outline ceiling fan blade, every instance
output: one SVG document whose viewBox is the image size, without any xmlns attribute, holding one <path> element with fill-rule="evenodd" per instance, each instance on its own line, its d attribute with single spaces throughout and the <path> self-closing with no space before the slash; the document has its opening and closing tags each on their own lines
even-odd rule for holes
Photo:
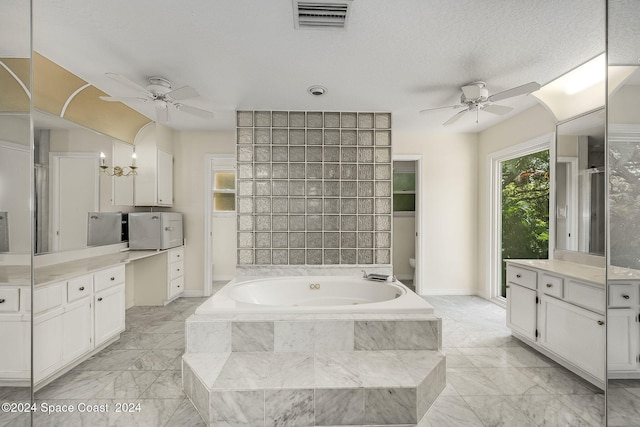
<svg viewBox="0 0 640 427">
<path fill-rule="evenodd" d="M 457 113 L 448 120 L 442 124 L 445 125 L 449 125 L 455 122 L 461 118 L 462 116 L 463 115 L 469 111 L 470 110 L 465 109 Z"/>
<path fill-rule="evenodd" d="M 111 102 L 148 102 L 149 100 L 148 98 L 134 97 L 118 97 L 104 96 L 100 96 L 99 98 L 104 101 Z"/>
<path fill-rule="evenodd" d="M 454 105 L 452 106 L 448 106 L 431 108 L 422 110 L 419 111 L 420 114 L 424 114 L 432 111 L 446 109 L 455 109 L 459 108 L 466 107 L 465 105 Z"/>
<path fill-rule="evenodd" d="M 160 101 L 156 101 L 155 104 L 156 121 L 160 123 L 166 123 L 168 120 L 168 111 L 167 104 L 164 102 Z"/>
<path fill-rule="evenodd" d="M 207 111 L 202 109 L 187 105 L 176 103 L 175 106 L 177 110 L 187 113 L 203 118 L 208 119 L 213 118 L 213 112 Z"/>
<path fill-rule="evenodd" d="M 490 104 L 491 105 L 486 105 L 481 109 L 484 111 L 495 114 L 499 115 L 503 115 L 508 113 L 512 111 L 513 109 L 512 107 L 500 105 Z"/>
<path fill-rule="evenodd" d="M 199 96 L 198 92 L 190 86 L 184 86 L 179 88 L 178 88 L 167 93 L 164 95 L 169 97 L 174 100 L 180 100 L 197 97 Z"/>
<path fill-rule="evenodd" d="M 145 88 L 123 76 L 115 73 L 106 73 L 106 76 L 143 94 L 149 94 L 149 91 Z"/>
<path fill-rule="evenodd" d="M 541 85 L 536 82 L 530 82 L 523 85 L 506 90 L 490 96 L 488 98 L 489 101 L 496 101 L 513 97 L 530 93 L 540 89 Z"/>
</svg>

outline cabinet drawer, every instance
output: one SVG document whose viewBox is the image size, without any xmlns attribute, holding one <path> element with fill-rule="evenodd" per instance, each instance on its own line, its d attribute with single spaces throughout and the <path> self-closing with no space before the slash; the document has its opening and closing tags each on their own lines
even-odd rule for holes
<svg viewBox="0 0 640 427">
<path fill-rule="evenodd" d="M 585 308 L 591 309 L 604 314 L 606 297 L 604 287 L 595 285 L 591 285 L 580 282 L 569 280 L 565 287 L 565 300 Z"/>
<path fill-rule="evenodd" d="M 0 312 L 15 312 L 19 311 L 19 289 L 0 289 Z"/>
<path fill-rule="evenodd" d="M 612 307 L 629 307 L 638 304 L 637 289 L 635 285 L 629 284 L 615 284 L 613 285 L 609 285 L 609 305 Z"/>
<path fill-rule="evenodd" d="M 540 288 L 544 294 L 545 294 L 559 298 L 563 298 L 563 284 L 564 280 L 563 278 L 550 275 L 546 274 L 542 274 L 540 278 Z"/>
<path fill-rule="evenodd" d="M 184 269 L 182 260 L 174 263 L 169 264 L 169 280 L 172 280 L 178 277 L 182 277 L 183 275 L 183 269 Z"/>
<path fill-rule="evenodd" d="M 536 289 L 537 279 L 537 272 L 529 270 L 508 264 L 507 269 L 507 281 L 521 285 L 531 289 Z"/>
<path fill-rule="evenodd" d="M 66 282 L 63 282 L 36 289 L 33 294 L 33 313 L 36 314 L 61 306 L 64 300 L 64 293 L 66 289 Z"/>
<path fill-rule="evenodd" d="M 80 299 L 91 294 L 93 286 L 93 276 L 84 276 L 71 280 L 69 280 L 67 284 L 67 302 L 75 301 Z"/>
<path fill-rule="evenodd" d="M 169 295 L 169 299 L 170 299 L 179 294 L 183 292 L 184 288 L 184 278 L 182 277 L 178 277 L 178 278 L 171 280 L 170 284 Z"/>
<path fill-rule="evenodd" d="M 99 291 L 121 283 L 124 283 L 125 279 L 125 270 L 123 265 L 118 267 L 112 268 L 104 270 L 98 272 L 94 274 L 95 279 L 94 284 L 95 288 L 95 292 L 99 292 Z"/>
<path fill-rule="evenodd" d="M 170 249 L 169 252 L 169 261 L 170 263 L 183 260 L 184 256 L 184 250 L 183 246 L 178 248 Z"/>
</svg>

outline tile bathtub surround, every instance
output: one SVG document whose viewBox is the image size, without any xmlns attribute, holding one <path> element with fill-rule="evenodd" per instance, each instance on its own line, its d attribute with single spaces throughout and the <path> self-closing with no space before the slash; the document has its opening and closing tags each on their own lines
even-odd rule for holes
<svg viewBox="0 0 640 427">
<path fill-rule="evenodd" d="M 266 265 L 391 265 L 391 114 L 363 112 L 237 111 L 238 208 L 238 248 L 237 257 L 239 266 Z M 340 232 L 354 233 L 357 238 L 339 239 Z"/>
</svg>

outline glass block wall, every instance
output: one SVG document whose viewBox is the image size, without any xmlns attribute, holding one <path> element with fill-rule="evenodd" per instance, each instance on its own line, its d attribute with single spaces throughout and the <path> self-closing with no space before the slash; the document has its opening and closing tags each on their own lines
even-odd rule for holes
<svg viewBox="0 0 640 427">
<path fill-rule="evenodd" d="M 391 131 L 391 113 L 348 112 L 255 111 L 237 111 L 237 211 L 238 265 L 387 265 L 391 263 L 391 198 L 392 194 Z"/>
</svg>

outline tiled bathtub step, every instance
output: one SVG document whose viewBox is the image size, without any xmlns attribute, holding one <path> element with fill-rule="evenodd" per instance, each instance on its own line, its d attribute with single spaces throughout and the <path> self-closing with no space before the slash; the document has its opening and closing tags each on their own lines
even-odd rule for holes
<svg viewBox="0 0 640 427">
<path fill-rule="evenodd" d="M 314 425 L 371 424 L 395 424 L 414 423 L 421 418 L 445 386 L 445 360 L 441 353 L 430 351 L 370 351 L 364 352 L 270 353 L 232 353 L 227 356 L 207 354 L 186 354 L 183 358 L 183 384 L 185 391 L 205 420 L 211 425 L 241 425 L 243 420 L 252 420 L 250 424 Z"/>
</svg>

